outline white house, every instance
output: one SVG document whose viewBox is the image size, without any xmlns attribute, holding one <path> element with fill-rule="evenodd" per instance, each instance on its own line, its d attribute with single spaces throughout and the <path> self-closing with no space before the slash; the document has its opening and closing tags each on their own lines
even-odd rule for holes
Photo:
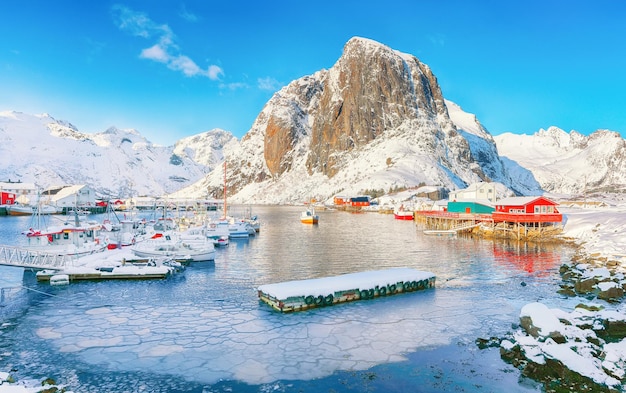
<svg viewBox="0 0 626 393">
<path fill-rule="evenodd" d="M 96 202 L 95 191 L 86 185 L 74 185 L 72 186 L 65 186 L 57 190 L 50 198 L 53 204 L 61 208 L 90 207 L 94 207 Z M 43 195 L 47 195 L 52 194 L 52 191 L 44 191 Z"/>
<path fill-rule="evenodd" d="M 449 196 L 449 201 L 472 200 L 486 200 L 493 203 L 497 200 L 496 191 L 496 183 L 492 182 L 480 182 L 471 184 L 465 189 L 461 190 L 450 191 Z"/>
</svg>

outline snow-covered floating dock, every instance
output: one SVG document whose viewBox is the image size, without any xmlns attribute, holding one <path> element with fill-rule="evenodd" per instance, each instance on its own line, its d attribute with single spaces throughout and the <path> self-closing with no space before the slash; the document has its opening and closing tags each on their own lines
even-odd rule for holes
<svg viewBox="0 0 626 393">
<path fill-rule="evenodd" d="M 393 269 L 361 272 L 322 278 L 291 281 L 272 284 L 262 285 L 257 288 L 259 298 L 277 311 L 285 312 L 300 311 L 315 307 L 327 306 L 350 301 L 371 299 L 377 297 L 432 288 L 435 284 L 435 277 L 433 273 L 407 268 L 395 268 Z"/>
</svg>

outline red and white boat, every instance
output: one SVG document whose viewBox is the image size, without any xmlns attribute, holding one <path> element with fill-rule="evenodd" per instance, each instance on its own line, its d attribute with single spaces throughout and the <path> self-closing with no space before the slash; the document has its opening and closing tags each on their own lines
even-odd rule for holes
<svg viewBox="0 0 626 393">
<path fill-rule="evenodd" d="M 74 224 L 67 222 L 60 225 L 47 227 L 43 229 L 30 228 L 29 230 L 22 232 L 27 239 L 25 248 L 32 251 L 41 252 L 58 255 L 65 255 L 80 256 L 102 251 L 106 250 L 107 244 L 106 239 L 103 239 L 100 234 L 101 224 L 96 222 L 83 223 L 78 221 Z"/>
<path fill-rule="evenodd" d="M 404 220 L 413 220 L 414 218 L 414 213 L 411 209 L 405 208 L 403 204 L 398 207 L 398 208 L 394 209 L 394 217 L 395 219 Z"/>
</svg>

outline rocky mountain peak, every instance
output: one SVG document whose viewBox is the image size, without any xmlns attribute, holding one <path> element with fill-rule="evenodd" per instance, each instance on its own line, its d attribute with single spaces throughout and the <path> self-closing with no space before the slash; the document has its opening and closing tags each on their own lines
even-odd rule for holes
<svg viewBox="0 0 626 393">
<path fill-rule="evenodd" d="M 346 43 L 342 54 L 332 67 L 293 81 L 273 95 L 239 144 L 229 146 L 224 152 L 228 174 L 224 176 L 223 168 L 218 167 L 196 186 L 180 192 L 186 194 L 208 190 L 210 195 L 219 195 L 226 179 L 228 194 L 234 202 L 251 203 L 280 203 L 302 201 L 313 196 L 323 200 L 341 192 L 356 194 L 427 184 L 452 189 L 464 188 L 467 184 L 479 181 L 499 181 L 519 193 L 529 191 L 507 173 L 499 157 L 492 137 L 473 115 L 466 114 L 455 104 L 453 109 L 457 120 L 452 120 L 437 80 L 429 67 L 416 58 L 369 39 L 354 37 Z"/>
<path fill-rule="evenodd" d="M 384 45 L 368 39 L 356 37 L 347 42 L 342 55 L 328 73 L 322 83 L 324 87 L 319 99 L 319 106 L 311 128 L 311 154 L 307 163 L 308 172 L 320 171 L 331 177 L 338 171 L 335 152 L 345 152 L 369 143 L 383 134 L 385 130 L 398 128 L 405 121 L 421 117 L 431 119 L 441 115 L 447 118 L 447 113 L 441 92 L 436 80 L 430 69 L 419 61 L 416 57 L 402 54 Z"/>
</svg>

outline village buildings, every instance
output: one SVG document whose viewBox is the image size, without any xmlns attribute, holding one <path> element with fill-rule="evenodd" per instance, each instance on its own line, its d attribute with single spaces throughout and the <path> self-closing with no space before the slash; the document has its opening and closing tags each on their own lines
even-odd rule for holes
<svg viewBox="0 0 626 393">
<path fill-rule="evenodd" d="M 504 197 L 500 199 L 497 198 L 498 183 L 477 183 L 470 185 L 467 189 L 450 192 L 448 201 L 444 209 L 435 209 L 428 211 L 416 211 L 416 221 L 430 233 L 455 233 L 459 231 L 477 231 L 488 232 L 492 235 L 508 237 L 512 236 L 518 239 L 524 238 L 548 231 L 561 229 L 563 217 L 558 208 L 558 203 L 543 196 Z"/>
</svg>

